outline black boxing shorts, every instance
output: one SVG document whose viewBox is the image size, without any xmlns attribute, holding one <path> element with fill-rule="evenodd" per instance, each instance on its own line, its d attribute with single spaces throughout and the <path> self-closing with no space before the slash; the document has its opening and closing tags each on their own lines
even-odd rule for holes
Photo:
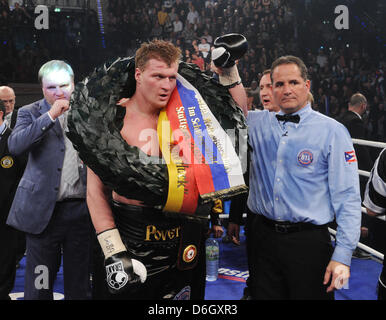
<svg viewBox="0 0 386 320">
<path fill-rule="evenodd" d="M 138 299 L 142 300 L 153 299 L 204 299 L 205 281 L 205 250 L 204 246 L 207 224 L 179 216 L 171 217 L 158 209 L 122 204 L 112 200 L 111 205 L 116 225 L 123 241 L 131 257 L 140 261 L 144 264 L 147 270 L 147 280 L 134 292 L 126 292 L 119 295 L 110 296 L 113 299 Z M 103 262 L 93 268 L 103 267 Z M 96 298 L 101 298 L 100 291 Z"/>
</svg>

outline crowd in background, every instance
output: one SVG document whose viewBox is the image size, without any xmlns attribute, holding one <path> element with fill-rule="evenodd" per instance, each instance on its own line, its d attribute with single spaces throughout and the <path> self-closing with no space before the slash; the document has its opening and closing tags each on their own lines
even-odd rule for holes
<svg viewBox="0 0 386 320">
<path fill-rule="evenodd" d="M 35 20 L 39 15 L 34 13 L 35 6 L 33 0 L 26 1 L 20 0 L 20 4 L 16 2 L 11 10 L 7 0 L 0 0 L 0 83 L 36 83 L 36 75 L 41 65 L 52 59 L 61 59 L 67 61 L 78 71 L 79 79 L 89 73 L 91 69 L 102 61 L 103 57 L 98 55 L 104 53 L 100 50 L 100 41 L 98 20 L 96 12 L 92 10 L 80 10 L 69 12 L 64 10 L 60 12 L 50 11 L 48 29 L 36 29 Z"/>
<path fill-rule="evenodd" d="M 351 18 L 349 32 L 333 30 L 333 16 L 323 20 L 323 7 L 329 1 L 259 0 L 174 0 L 170 1 L 156 0 L 131 0 L 130 5 L 124 0 L 107 1 L 103 19 L 105 33 L 101 35 L 97 12 L 90 10 L 73 13 L 58 13 L 50 16 L 50 32 L 33 29 L 34 13 L 31 7 L 18 5 L 11 11 L 6 0 L 0 0 L 0 30 L 1 50 L 0 55 L 1 83 L 24 82 L 36 82 L 37 69 L 45 62 L 51 59 L 65 59 L 75 68 L 79 81 L 96 66 L 113 57 L 133 55 L 141 42 L 154 38 L 170 40 L 181 48 L 184 61 L 197 64 L 202 70 L 210 73 L 210 55 L 214 39 L 220 35 L 233 32 L 241 33 L 248 39 L 249 51 L 239 62 L 240 75 L 251 99 L 252 108 L 259 108 L 257 83 L 262 72 L 270 66 L 273 60 L 282 55 L 291 54 L 301 57 L 308 67 L 314 98 L 313 108 L 336 119 L 347 109 L 348 100 L 353 93 L 360 92 L 368 99 L 368 112 L 365 116 L 369 140 L 384 141 L 386 136 L 385 95 L 384 74 L 386 67 L 384 45 L 375 40 L 377 35 L 364 30 L 361 21 Z"/>
</svg>

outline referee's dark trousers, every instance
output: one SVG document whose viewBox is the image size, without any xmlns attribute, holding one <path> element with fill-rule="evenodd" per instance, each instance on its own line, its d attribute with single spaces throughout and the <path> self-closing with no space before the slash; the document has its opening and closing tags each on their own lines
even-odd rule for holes
<svg viewBox="0 0 386 320">
<path fill-rule="evenodd" d="M 276 225 L 274 221 L 268 219 L 261 215 L 257 215 L 253 222 L 253 226 L 251 234 L 253 246 L 250 265 L 253 275 L 252 298 L 260 300 L 334 300 L 334 292 L 326 293 L 328 285 L 323 285 L 324 275 L 328 264 L 331 258 L 333 250 L 327 225 L 317 226 L 306 224 L 294 225 L 289 227 Z"/>
</svg>

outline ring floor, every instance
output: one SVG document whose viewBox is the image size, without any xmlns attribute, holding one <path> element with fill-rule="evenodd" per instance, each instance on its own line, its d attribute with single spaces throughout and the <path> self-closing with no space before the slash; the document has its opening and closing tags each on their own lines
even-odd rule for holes
<svg viewBox="0 0 386 320">
<path fill-rule="evenodd" d="M 242 297 L 245 286 L 245 282 L 248 276 L 247 260 L 245 250 L 245 237 L 243 231 L 241 233 L 241 242 L 240 247 L 230 243 L 225 243 L 220 239 L 218 239 L 220 248 L 219 275 L 218 280 L 211 282 L 207 282 L 206 289 L 205 300 L 238 300 Z M 348 284 L 341 289 L 335 292 L 335 300 L 377 300 L 376 288 L 379 275 L 382 269 L 382 263 L 375 258 L 364 260 L 353 258 L 351 268 L 351 276 Z M 25 256 L 20 262 L 20 266 L 17 270 L 15 284 L 11 296 L 13 300 L 22 300 L 24 295 L 24 284 Z M 59 300 L 63 299 L 63 273 L 61 267 L 58 273 L 54 286 L 54 299 Z"/>
</svg>

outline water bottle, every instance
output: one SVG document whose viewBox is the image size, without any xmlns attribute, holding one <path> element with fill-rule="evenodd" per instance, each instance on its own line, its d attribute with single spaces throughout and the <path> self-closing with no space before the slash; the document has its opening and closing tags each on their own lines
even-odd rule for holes
<svg viewBox="0 0 386 320">
<path fill-rule="evenodd" d="M 219 246 L 218 242 L 214 239 L 209 237 L 206 241 L 206 281 L 216 281 L 218 276 L 219 260 Z"/>
</svg>

